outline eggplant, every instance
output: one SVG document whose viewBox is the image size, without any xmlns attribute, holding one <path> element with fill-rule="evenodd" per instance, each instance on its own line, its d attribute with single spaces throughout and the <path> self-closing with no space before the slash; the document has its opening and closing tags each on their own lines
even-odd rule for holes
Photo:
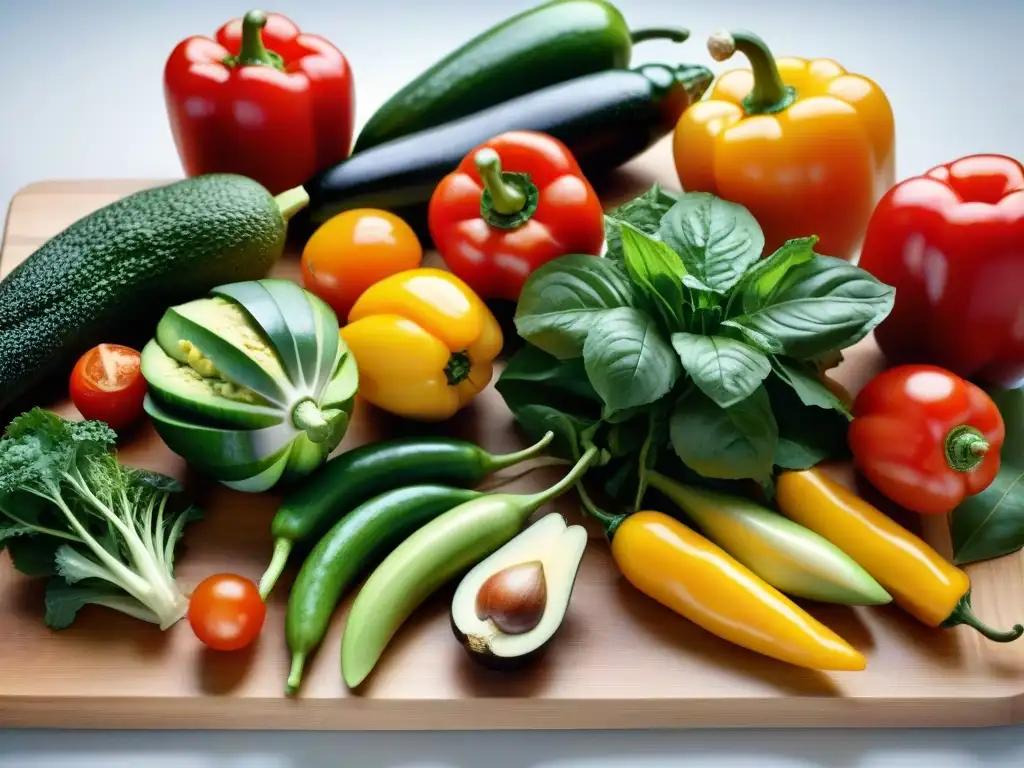
<svg viewBox="0 0 1024 768">
<path fill-rule="evenodd" d="M 469 152 L 494 136 L 517 129 L 544 132 L 562 141 L 572 151 L 585 175 L 593 181 L 640 154 L 673 130 L 681 114 L 704 94 L 714 78 L 711 71 L 700 65 L 647 64 L 633 69 L 603 71 L 544 88 L 460 119 L 367 149 L 319 173 L 305 185 L 311 202 L 301 221 L 317 225 L 343 211 L 358 208 L 380 208 L 404 217 L 422 236 L 426 231 L 426 207 L 437 184 L 460 163 Z"/>
</svg>

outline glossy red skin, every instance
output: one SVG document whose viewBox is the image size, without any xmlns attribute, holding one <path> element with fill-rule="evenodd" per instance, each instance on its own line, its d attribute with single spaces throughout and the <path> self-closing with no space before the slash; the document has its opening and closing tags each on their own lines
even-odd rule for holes
<svg viewBox="0 0 1024 768">
<path fill-rule="evenodd" d="M 859 265 L 896 289 L 894 311 L 876 330 L 877 341 L 891 363 L 929 363 L 941 366 L 963 377 L 1007 387 L 1024 385 L 1024 169 L 1018 161 L 1000 155 L 979 155 L 963 158 L 896 185 L 879 203 L 870 221 Z"/>
<path fill-rule="evenodd" d="M 568 148 L 559 140 L 539 132 L 515 131 L 503 134 L 480 145 L 467 154 L 457 169 L 442 180 L 435 190 L 429 205 L 429 229 L 436 247 L 450 270 L 468 284 L 481 298 L 517 300 L 528 275 L 550 260 L 571 253 L 599 255 L 604 241 L 603 209 L 595 192 Z M 525 224 L 511 230 L 494 227 L 481 218 L 480 205 L 484 188 L 474 163 L 475 153 L 484 148 L 492 148 L 500 155 L 503 172 L 527 173 L 540 192 L 537 210 Z"/>
<path fill-rule="evenodd" d="M 855 399 L 848 440 L 857 468 L 884 495 L 904 508 L 924 514 L 942 514 L 952 511 L 965 497 L 979 493 L 991 484 L 1000 469 L 1000 453 L 1005 437 L 1005 425 L 998 408 L 982 389 L 944 369 L 929 365 L 905 365 L 888 369 L 871 380 Z M 949 466 L 945 451 L 946 436 L 954 427 L 966 424 L 977 429 L 988 441 L 990 448 L 978 466 L 966 472 L 957 472 Z"/>
<path fill-rule="evenodd" d="M 284 72 L 268 66 L 227 66 L 223 60 L 240 52 L 241 18 L 232 20 L 219 29 L 215 39 L 195 35 L 180 42 L 167 60 L 164 75 L 165 99 L 176 144 L 187 176 L 219 172 L 241 174 L 257 180 L 274 195 L 299 185 L 320 170 L 349 156 L 354 127 L 354 83 L 348 60 L 335 46 L 320 36 L 301 32 L 293 22 L 279 14 L 269 14 L 262 36 L 265 47 L 284 58 Z"/>
<path fill-rule="evenodd" d="M 69 396 L 84 419 L 103 421 L 117 432 L 129 427 L 142 417 L 147 385 L 141 371 L 141 357 L 138 351 L 119 345 L 98 345 L 87 352 L 78 360 L 71 374 L 69 385 Z M 100 351 L 105 346 L 116 358 L 117 370 L 113 378 L 109 378 L 103 365 Z"/>
<path fill-rule="evenodd" d="M 190 598 L 188 613 L 188 620 L 198 639 L 212 649 L 224 651 L 238 650 L 251 644 L 260 633 L 266 617 L 266 606 L 255 583 L 245 577 L 234 574 L 217 574 L 207 578 L 197 586 Z"/>
</svg>

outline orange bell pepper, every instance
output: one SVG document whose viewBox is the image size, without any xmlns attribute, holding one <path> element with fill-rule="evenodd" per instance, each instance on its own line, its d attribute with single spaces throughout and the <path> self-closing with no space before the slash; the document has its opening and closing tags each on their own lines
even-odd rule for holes
<svg viewBox="0 0 1024 768">
<path fill-rule="evenodd" d="M 738 51 L 750 60 L 751 68 L 723 73 L 703 101 L 691 106 L 679 119 L 674 134 L 674 159 L 683 190 L 704 191 L 742 205 L 752 213 L 765 232 L 767 254 L 789 239 L 817 234 L 820 253 L 850 259 L 861 245 L 873 208 L 895 181 L 895 149 L 894 118 L 888 99 L 876 83 L 861 75 L 849 73 L 832 59 L 773 58 L 765 42 L 751 32 L 716 32 L 707 43 L 713 58 L 722 62 Z"/>
</svg>

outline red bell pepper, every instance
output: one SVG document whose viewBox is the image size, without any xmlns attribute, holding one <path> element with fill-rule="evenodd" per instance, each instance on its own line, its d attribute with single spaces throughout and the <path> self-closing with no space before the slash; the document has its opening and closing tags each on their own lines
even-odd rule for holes
<svg viewBox="0 0 1024 768">
<path fill-rule="evenodd" d="M 180 42 L 166 62 L 164 80 L 166 104 L 178 152 L 188 176 L 219 172 L 243 174 L 262 183 L 273 195 L 302 184 L 320 170 L 348 157 L 354 128 L 354 85 L 348 61 L 336 47 L 320 36 L 301 32 L 292 21 L 281 15 L 252 11 L 226 24 L 216 33 L 216 39 L 198 36 Z"/>
<path fill-rule="evenodd" d="M 528 275 L 546 262 L 569 253 L 599 255 L 604 241 L 603 210 L 599 199 L 568 148 L 555 138 L 538 132 L 512 131 L 498 136 L 470 151 L 456 170 L 444 178 L 434 191 L 429 205 L 428 224 L 433 242 L 449 268 L 483 298 L 517 300 Z"/>
<path fill-rule="evenodd" d="M 894 310 L 876 330 L 876 339 L 891 363 L 932 363 L 964 377 L 1010 388 L 1024 383 L 1024 169 L 1018 161 L 1000 155 L 975 155 L 938 167 L 895 186 L 878 204 L 870 221 L 858 265 L 896 289 Z"/>
<path fill-rule="evenodd" d="M 888 369 L 871 380 L 856 397 L 847 439 L 857 468 L 881 493 L 904 508 L 924 514 L 942 514 L 952 511 L 965 497 L 977 494 L 989 486 L 999 472 L 1001 460 L 1000 453 L 1005 437 L 1005 424 L 997 406 L 982 389 L 944 369 L 929 365 L 904 365 Z"/>
</svg>

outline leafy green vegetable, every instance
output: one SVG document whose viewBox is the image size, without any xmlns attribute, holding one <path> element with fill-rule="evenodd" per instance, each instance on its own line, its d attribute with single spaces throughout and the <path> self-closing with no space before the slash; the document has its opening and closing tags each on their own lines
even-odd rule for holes
<svg viewBox="0 0 1024 768">
<path fill-rule="evenodd" d="M 863 338 L 886 317 L 893 307 L 895 289 L 879 282 L 869 274 L 846 261 L 831 257 L 815 255 L 811 260 L 792 266 L 770 294 L 743 314 L 727 321 L 728 325 L 742 329 L 749 329 L 777 343 L 782 353 L 795 358 L 809 358 L 831 350 L 850 346 Z"/>
<path fill-rule="evenodd" d="M 723 294 L 739 282 L 748 268 L 760 259 L 764 246 L 763 231 L 746 208 L 705 193 L 692 193 L 683 196 L 663 218 L 659 230 L 660 238 L 680 255 L 687 270 L 712 291 Z"/>
<path fill-rule="evenodd" d="M 655 402 L 670 391 L 680 372 L 680 364 L 672 349 L 659 334 L 653 321 L 638 310 L 625 307 L 610 311 L 603 315 L 588 334 L 583 352 L 584 363 L 588 378 L 605 403 L 607 411 L 614 411 L 646 405 Z"/>
<path fill-rule="evenodd" d="M 699 389 L 722 408 L 727 408 L 749 397 L 761 384 L 771 371 L 771 364 L 767 357 L 758 350 L 739 341 L 725 337 L 687 333 L 675 333 L 670 340 L 685 370 Z"/>
<path fill-rule="evenodd" d="M 646 234 L 652 236 L 657 234 L 663 217 L 679 199 L 679 195 L 665 190 L 656 183 L 652 188 L 642 195 L 609 212 L 605 217 L 605 226 L 607 246 L 606 257 L 614 262 L 623 262 L 623 257 L 620 230 L 621 224 L 628 224 Z"/>
<path fill-rule="evenodd" d="M 9 547 L 16 567 L 34 576 L 54 575 L 46 594 L 46 622 L 55 629 L 68 627 L 81 607 L 92 602 L 168 628 L 185 614 L 188 602 L 173 577 L 174 550 L 186 524 L 199 515 L 191 508 L 173 512 L 168 506 L 171 495 L 182 489 L 171 477 L 120 465 L 113 451 L 117 435 L 104 424 L 95 421 L 71 422 L 38 407 L 14 419 L 0 443 L 0 548 Z"/>
<path fill-rule="evenodd" d="M 518 302 L 515 318 L 516 329 L 521 337 L 557 358 L 566 359 L 582 356 L 583 345 L 589 330 L 602 313 L 610 309 L 632 306 L 634 301 L 633 290 L 625 275 L 610 261 L 592 256 L 573 254 L 548 262 L 530 275 Z"/>
<path fill-rule="evenodd" d="M 700 474 L 710 478 L 729 479 L 751 478 L 763 481 L 771 476 L 778 437 L 778 429 L 766 390 L 760 385 L 750 397 L 728 408 L 722 408 L 696 389 L 690 391 L 679 400 L 670 420 L 670 439 L 675 452 L 684 463 Z"/>
<path fill-rule="evenodd" d="M 602 449 L 602 488 L 625 508 L 634 508 L 644 489 L 644 467 L 657 466 L 675 473 L 690 473 L 707 486 L 756 479 L 770 494 L 774 467 L 803 468 L 847 453 L 845 434 L 849 416 L 845 403 L 821 380 L 821 372 L 842 360 L 842 349 L 864 338 L 891 310 L 894 291 L 854 265 L 813 252 L 818 238 L 811 233 L 788 242 L 763 260 L 764 235 L 748 210 L 705 193 L 673 195 L 657 187 L 606 216 L 608 247 L 605 258 L 571 255 L 550 261 L 527 279 L 516 312 L 517 330 L 527 343 L 509 362 L 496 387 L 520 424 L 532 433 L 555 430 L 559 455 L 571 460 L 590 444 Z"/>
<path fill-rule="evenodd" d="M 1024 388 L 989 392 L 1004 418 L 1006 438 L 1000 453 L 1001 469 L 994 481 L 981 493 L 968 497 L 950 514 L 950 528 L 954 560 L 958 565 L 1000 557 L 1021 550 L 1024 545 Z"/>
</svg>

